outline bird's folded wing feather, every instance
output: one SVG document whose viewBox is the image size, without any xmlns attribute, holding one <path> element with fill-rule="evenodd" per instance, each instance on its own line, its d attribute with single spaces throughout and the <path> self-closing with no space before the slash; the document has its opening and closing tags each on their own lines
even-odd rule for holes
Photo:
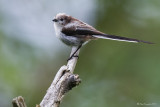
<svg viewBox="0 0 160 107">
<path fill-rule="evenodd" d="M 91 26 L 90 26 L 86 24 L 82 24 L 79 26 L 69 26 L 63 27 L 62 32 L 68 36 L 85 35 L 103 35 L 103 33 L 98 31 Z"/>
<path fill-rule="evenodd" d="M 69 26 L 63 27 L 62 32 L 68 36 L 71 36 L 80 37 L 80 35 L 86 35 L 86 36 L 88 35 L 98 38 L 108 39 L 121 41 L 132 42 L 142 42 L 144 43 L 153 44 L 153 43 L 141 40 L 130 38 L 124 37 L 113 35 L 109 35 L 101 32 L 97 30 L 91 26 L 87 24 L 84 24 L 80 26 Z"/>
</svg>

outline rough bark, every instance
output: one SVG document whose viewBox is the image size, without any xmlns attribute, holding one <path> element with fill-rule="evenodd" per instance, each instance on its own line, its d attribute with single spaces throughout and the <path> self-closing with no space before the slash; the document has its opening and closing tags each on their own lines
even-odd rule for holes
<svg viewBox="0 0 160 107">
<path fill-rule="evenodd" d="M 61 67 L 59 71 L 57 73 L 54 80 L 53 81 L 42 101 L 40 104 L 41 107 L 59 107 L 60 103 L 61 103 L 62 99 L 67 92 L 80 83 L 80 80 L 78 75 L 72 74 L 74 71 L 77 61 L 77 57 L 73 57 L 72 59 L 68 61 L 67 66 L 65 66 L 65 65 Z M 71 53 L 72 54 L 77 48 L 78 47 L 73 47 Z M 79 50 L 76 54 L 78 56 L 79 54 Z"/>
<path fill-rule="evenodd" d="M 78 57 L 73 57 L 72 59 L 68 61 L 67 65 L 62 66 L 57 73 L 53 81 L 47 91 L 45 95 L 40 104 L 41 105 L 36 105 L 36 107 L 59 107 L 61 102 L 62 102 L 62 100 L 66 93 L 74 87 L 78 85 L 81 81 L 78 75 L 74 74 L 73 74 L 77 61 Z M 20 97 L 20 99 L 23 99 L 23 100 L 19 100 L 19 98 L 18 96 L 17 98 L 13 99 L 13 107 L 27 107 L 25 103 L 23 98 L 24 97 Z M 76 47 L 72 47 L 71 55 L 77 48 L 78 47 Z M 74 55 L 77 56 L 79 55 L 79 51 L 76 51 L 78 52 Z M 23 103 L 20 102 L 22 101 Z"/>
<path fill-rule="evenodd" d="M 17 97 L 12 100 L 12 103 L 13 107 L 27 107 L 25 103 L 24 98 L 21 96 L 19 96 Z"/>
</svg>

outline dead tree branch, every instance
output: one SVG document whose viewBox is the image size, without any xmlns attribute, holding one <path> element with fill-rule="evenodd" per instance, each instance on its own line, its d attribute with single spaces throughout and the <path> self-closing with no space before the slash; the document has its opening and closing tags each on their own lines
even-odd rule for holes
<svg viewBox="0 0 160 107">
<path fill-rule="evenodd" d="M 62 102 L 62 100 L 66 93 L 74 87 L 78 85 L 81 81 L 78 75 L 74 74 L 73 74 L 77 61 L 78 58 L 77 57 L 73 57 L 72 59 L 68 61 L 67 65 L 62 66 L 57 73 L 52 83 L 48 89 L 45 95 L 40 104 L 40 105 L 35 106 L 38 107 L 59 107 L 61 102 Z M 22 98 L 23 104 L 19 103 L 16 103 L 19 101 L 17 96 L 17 98 L 13 99 L 13 107 L 26 107 L 23 97 Z M 71 55 L 77 48 L 76 47 L 72 47 Z M 79 51 L 76 52 L 78 53 L 74 54 L 77 56 L 79 55 Z"/>
<path fill-rule="evenodd" d="M 67 66 L 65 66 L 65 65 L 61 67 L 59 71 L 57 73 L 54 80 L 53 81 L 51 85 L 47 91 L 47 92 L 40 104 L 41 107 L 59 107 L 61 101 L 65 94 L 66 93 L 74 87 L 78 85 L 80 82 L 79 76 L 74 74 L 73 74 L 77 61 L 77 57 L 73 57 L 72 59 L 68 61 Z M 76 47 L 73 47 L 71 53 L 71 55 L 74 51 L 75 53 Z M 79 54 L 79 50 L 76 54 L 78 56 Z"/>
</svg>

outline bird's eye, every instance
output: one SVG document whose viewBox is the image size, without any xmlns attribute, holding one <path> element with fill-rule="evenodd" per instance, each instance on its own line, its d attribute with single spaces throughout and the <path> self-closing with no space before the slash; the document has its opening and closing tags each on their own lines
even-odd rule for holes
<svg viewBox="0 0 160 107">
<path fill-rule="evenodd" d="M 62 17 L 60 20 L 61 21 L 63 21 Z"/>
</svg>

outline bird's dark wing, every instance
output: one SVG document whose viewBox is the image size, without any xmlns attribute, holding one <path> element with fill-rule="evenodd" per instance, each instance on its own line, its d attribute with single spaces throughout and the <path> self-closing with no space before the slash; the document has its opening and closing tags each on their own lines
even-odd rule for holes
<svg viewBox="0 0 160 107">
<path fill-rule="evenodd" d="M 86 24 L 84 24 L 80 26 L 71 26 L 63 27 L 62 32 L 68 36 L 71 36 L 80 37 L 82 34 L 84 38 L 84 35 L 87 35 L 85 36 L 89 35 L 97 38 L 108 39 L 121 41 L 132 42 L 137 42 L 135 43 L 140 42 L 151 44 L 153 44 L 153 43 L 141 40 L 130 38 L 124 37 L 113 35 L 109 35 L 101 32 L 97 30 L 91 26 Z"/>
<path fill-rule="evenodd" d="M 103 33 L 98 31 L 91 26 L 90 26 L 86 24 L 82 24 L 84 25 L 76 26 L 69 26 L 63 27 L 62 32 L 63 33 L 67 35 L 68 36 L 84 35 L 103 35 Z"/>
</svg>

